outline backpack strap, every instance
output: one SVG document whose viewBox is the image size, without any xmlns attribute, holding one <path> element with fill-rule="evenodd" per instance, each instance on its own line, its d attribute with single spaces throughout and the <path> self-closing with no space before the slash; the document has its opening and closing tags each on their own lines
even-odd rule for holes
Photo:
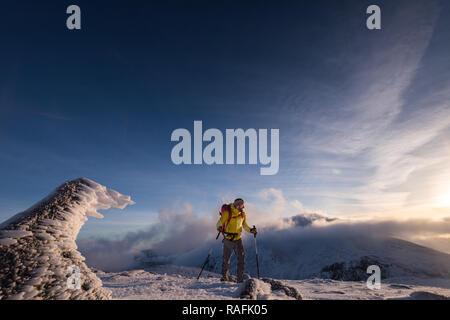
<svg viewBox="0 0 450 320">
<path fill-rule="evenodd" d="M 222 224 L 223 232 L 222 232 L 225 237 L 225 231 L 227 226 L 228 226 L 232 216 L 231 205 L 232 204 L 228 205 L 227 204 L 227 209 L 228 215 L 227 222 Z"/>
</svg>

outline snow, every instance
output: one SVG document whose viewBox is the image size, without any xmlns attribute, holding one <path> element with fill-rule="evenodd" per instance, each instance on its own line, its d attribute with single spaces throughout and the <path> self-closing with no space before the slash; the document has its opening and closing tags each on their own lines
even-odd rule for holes
<svg viewBox="0 0 450 320">
<path fill-rule="evenodd" d="M 197 268 L 167 265 L 145 269 L 114 273 L 106 273 L 98 270 L 97 275 L 102 279 L 103 285 L 111 291 L 112 299 L 127 300 L 223 300 L 238 299 L 244 285 L 231 282 L 220 282 L 220 275 L 212 272 L 204 272 L 199 280 L 195 279 L 201 269 Z M 387 282 L 382 281 L 381 290 L 370 290 L 364 281 L 341 281 L 326 279 L 315 278 L 302 280 L 279 280 L 284 284 L 297 289 L 305 300 L 359 300 L 420 299 L 445 297 L 450 298 L 450 279 L 422 279 L 421 283 L 428 281 L 428 285 L 416 285 L 414 278 L 392 279 Z M 289 300 L 294 299 L 278 291 L 271 291 L 268 284 L 257 279 L 257 295 L 259 299 L 278 300 L 278 299 Z"/>
<path fill-rule="evenodd" d="M 86 178 L 80 178 L 63 184 L 47 197 L 27 210 L 14 216 L 0 225 L 0 284 L 0 299 L 71 299 L 75 298 L 90 299 L 106 299 L 110 298 L 110 292 L 102 287 L 102 283 L 86 265 L 83 257 L 77 250 L 75 241 L 80 229 L 89 216 L 100 218 L 104 217 L 96 210 L 106 210 L 112 207 L 122 209 L 134 203 L 130 198 Z M 69 266 L 79 267 L 82 291 L 69 289 L 67 283 Z"/>
<path fill-rule="evenodd" d="M 319 240 L 310 237 L 290 238 L 275 231 L 267 238 L 259 236 L 258 240 L 261 274 L 272 279 L 252 279 L 256 269 L 253 246 L 246 238 L 246 271 L 251 272 L 246 283 L 221 282 L 218 272 L 221 262 L 221 252 L 216 247 L 209 264 L 199 280 L 196 279 L 200 270 L 198 266 L 203 260 L 211 243 L 206 243 L 204 247 L 184 254 L 175 261 L 178 265 L 161 264 L 136 270 L 110 273 L 99 270 L 93 271 L 84 263 L 84 258 L 77 248 L 75 241 L 81 227 L 89 217 L 104 217 L 96 210 L 106 210 L 113 207 L 122 209 L 134 203 L 130 198 L 85 178 L 80 178 L 63 184 L 43 200 L 27 210 L 0 224 L 0 299 L 102 299 L 225 300 L 240 299 L 244 289 L 252 282 L 251 299 L 287 299 L 300 298 L 299 295 L 288 296 L 291 289 L 300 294 L 302 299 L 442 299 L 450 297 L 450 256 L 412 243 L 395 239 L 372 240 L 368 238 L 338 238 L 327 238 Z M 319 278 L 323 266 L 343 261 L 351 267 L 357 266 L 360 258 L 369 254 L 377 254 L 378 262 L 389 264 L 392 272 L 387 280 L 382 279 L 381 290 L 370 290 L 364 281 L 343 281 Z M 81 289 L 69 289 L 67 280 L 74 275 L 69 272 L 69 267 L 79 267 Z M 233 271 L 236 264 L 234 255 L 231 262 Z"/>
<path fill-rule="evenodd" d="M 218 299 L 222 300 L 237 299 L 236 295 L 240 285 L 236 283 L 221 283 L 218 275 L 207 272 L 203 272 L 202 277 L 197 282 L 196 278 L 200 270 L 196 268 L 173 266 L 164 266 L 163 269 L 152 269 L 155 271 L 139 270 L 128 272 L 110 273 L 98 272 L 97 274 L 103 282 L 104 287 L 111 291 L 113 299 L 138 300 L 205 300 Z"/>
<path fill-rule="evenodd" d="M 256 300 L 269 300 L 272 293 L 271 286 L 267 283 L 257 279 L 255 279 L 253 283 L 254 283 L 255 287 L 254 286 L 253 291 L 249 298 Z M 241 296 L 246 286 L 246 282 L 245 282 L 240 285 L 240 286 L 237 292 L 239 292 L 237 296 Z"/>
</svg>

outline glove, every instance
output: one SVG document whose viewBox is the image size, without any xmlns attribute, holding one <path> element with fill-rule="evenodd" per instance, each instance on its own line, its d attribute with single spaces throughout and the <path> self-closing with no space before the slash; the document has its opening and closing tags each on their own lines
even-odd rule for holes
<svg viewBox="0 0 450 320">
<path fill-rule="evenodd" d="M 251 227 L 250 232 L 256 235 L 257 234 L 257 230 L 255 226 L 254 228 L 252 228 Z"/>
<path fill-rule="evenodd" d="M 223 227 L 221 226 L 220 225 L 217 229 L 217 231 L 222 232 L 223 232 Z"/>
</svg>

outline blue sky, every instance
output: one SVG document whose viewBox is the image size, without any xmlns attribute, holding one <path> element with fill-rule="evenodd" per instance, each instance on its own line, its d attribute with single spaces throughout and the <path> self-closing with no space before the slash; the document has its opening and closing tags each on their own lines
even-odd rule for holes
<svg viewBox="0 0 450 320">
<path fill-rule="evenodd" d="M 282 216 L 303 212 L 321 212 L 335 216 L 373 217 L 380 216 L 415 216 L 436 217 L 448 215 L 450 203 L 450 54 L 450 6 L 447 1 L 376 1 L 382 10 L 382 30 L 370 31 L 365 27 L 367 1 L 229 1 L 157 1 L 148 3 L 135 1 L 74 2 L 82 9 L 82 31 L 70 31 L 65 28 L 65 8 L 73 2 L 48 3 L 27 1 L 2 1 L 0 13 L 0 36 L 2 43 L 0 54 L 0 177 L 0 221 L 5 219 L 39 200 L 64 181 L 79 177 L 87 177 L 131 197 L 137 203 L 122 213 L 107 215 L 103 221 L 89 222 L 81 235 L 103 235 L 139 229 L 157 219 L 159 211 L 189 203 L 199 215 L 214 214 L 221 202 L 239 196 L 248 200 L 251 208 L 283 208 Z M 175 166 L 171 161 L 171 132 L 179 127 L 193 131 L 193 120 L 202 120 L 204 128 L 276 128 L 280 129 L 280 171 L 274 176 L 259 176 L 259 165 L 202 166 Z"/>
</svg>

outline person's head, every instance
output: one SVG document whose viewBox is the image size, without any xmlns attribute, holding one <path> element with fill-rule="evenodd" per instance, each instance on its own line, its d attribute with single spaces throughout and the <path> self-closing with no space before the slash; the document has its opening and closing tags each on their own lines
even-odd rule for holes
<svg viewBox="0 0 450 320">
<path fill-rule="evenodd" d="M 244 207 L 244 200 L 240 198 L 238 198 L 234 200 L 234 204 L 233 202 L 235 208 L 240 211 L 243 211 Z"/>
</svg>

